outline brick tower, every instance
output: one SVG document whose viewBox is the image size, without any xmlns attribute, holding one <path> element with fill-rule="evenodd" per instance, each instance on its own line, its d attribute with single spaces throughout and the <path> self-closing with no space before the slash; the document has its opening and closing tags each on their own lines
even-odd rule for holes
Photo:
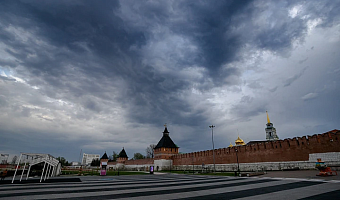
<svg viewBox="0 0 340 200">
<path fill-rule="evenodd" d="M 172 161 L 171 157 L 179 153 L 179 148 L 172 140 L 169 135 L 169 132 L 167 128 L 167 126 L 165 123 L 165 128 L 163 132 L 163 136 L 154 149 L 155 169 L 156 171 L 161 170 L 169 170 L 171 169 Z"/>
<path fill-rule="evenodd" d="M 100 159 L 100 163 L 104 162 L 107 163 L 108 161 L 108 157 L 106 153 L 106 151 Z"/>
<path fill-rule="evenodd" d="M 265 128 L 266 134 L 266 140 L 269 141 L 274 141 L 279 139 L 279 138 L 276 133 L 276 128 L 273 127 L 273 123 L 271 123 L 268 115 L 268 113 L 266 110 L 267 116 L 267 122 L 269 122 L 265 125 L 267 125 L 267 128 Z"/>
<path fill-rule="evenodd" d="M 124 151 L 124 146 L 123 149 L 121 151 L 118 156 L 117 162 L 120 163 L 125 163 L 126 160 L 128 160 L 128 157 L 125 150 Z"/>
<path fill-rule="evenodd" d="M 106 171 L 108 162 L 108 157 L 106 153 L 106 151 L 102 157 L 101 156 L 100 163 L 100 175 L 106 175 Z"/>
</svg>

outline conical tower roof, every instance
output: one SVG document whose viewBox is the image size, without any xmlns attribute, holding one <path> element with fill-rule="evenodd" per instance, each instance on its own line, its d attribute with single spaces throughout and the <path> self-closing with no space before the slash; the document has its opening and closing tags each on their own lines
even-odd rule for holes
<svg viewBox="0 0 340 200">
<path fill-rule="evenodd" d="M 119 153 L 118 157 L 121 158 L 128 158 L 128 157 L 124 148 L 123 148 L 121 152 Z"/>
<path fill-rule="evenodd" d="M 108 159 L 108 157 L 106 153 L 106 151 L 103 156 L 102 155 L 101 159 Z"/>
<path fill-rule="evenodd" d="M 169 135 L 169 130 L 168 132 L 166 125 L 165 128 L 163 132 L 163 136 L 154 149 L 165 147 L 166 148 L 178 148 L 172 140 Z"/>
</svg>

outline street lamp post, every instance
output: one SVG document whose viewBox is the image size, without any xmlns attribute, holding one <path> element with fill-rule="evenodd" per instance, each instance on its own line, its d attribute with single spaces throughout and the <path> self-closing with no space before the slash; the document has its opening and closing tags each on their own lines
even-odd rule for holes
<svg viewBox="0 0 340 200">
<path fill-rule="evenodd" d="M 212 125 L 208 127 L 212 129 L 212 139 L 213 151 L 213 155 L 214 169 L 214 174 L 216 172 L 215 163 L 215 152 L 214 147 L 213 134 L 213 128 L 216 126 Z"/>
<path fill-rule="evenodd" d="M 237 172 L 238 171 L 239 174 L 240 172 L 239 166 L 238 155 L 238 149 L 235 149 L 237 160 L 238 168 Z"/>
</svg>

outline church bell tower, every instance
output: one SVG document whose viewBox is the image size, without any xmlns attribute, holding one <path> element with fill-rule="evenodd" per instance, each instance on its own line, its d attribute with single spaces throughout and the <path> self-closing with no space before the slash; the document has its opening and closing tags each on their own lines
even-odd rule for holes
<svg viewBox="0 0 340 200">
<path fill-rule="evenodd" d="M 269 141 L 274 141 L 279 139 L 279 138 L 276 133 L 276 128 L 273 127 L 273 123 L 271 123 L 268 115 L 268 113 L 266 110 L 267 118 L 267 122 L 269 123 L 265 124 L 268 126 L 265 128 L 266 134 L 266 140 Z"/>
</svg>

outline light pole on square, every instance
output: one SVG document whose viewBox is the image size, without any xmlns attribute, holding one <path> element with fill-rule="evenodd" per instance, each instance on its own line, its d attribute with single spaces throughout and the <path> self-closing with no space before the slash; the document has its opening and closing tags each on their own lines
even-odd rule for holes
<svg viewBox="0 0 340 200">
<path fill-rule="evenodd" d="M 213 155 L 214 169 L 214 174 L 216 172 L 215 163 L 215 151 L 214 146 L 213 133 L 213 129 L 215 126 L 214 125 L 210 125 L 209 128 L 211 128 L 212 132 L 212 139 L 213 151 Z"/>
</svg>

